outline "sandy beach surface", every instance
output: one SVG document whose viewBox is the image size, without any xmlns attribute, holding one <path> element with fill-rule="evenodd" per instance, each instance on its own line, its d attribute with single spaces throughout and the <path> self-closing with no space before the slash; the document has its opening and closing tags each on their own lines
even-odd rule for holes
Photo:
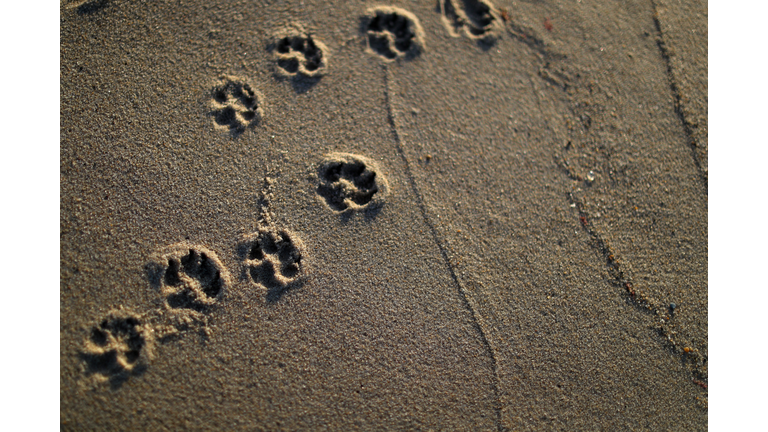
<svg viewBox="0 0 768 432">
<path fill-rule="evenodd" d="M 67 430 L 707 430 L 708 415 L 708 3 L 671 0 L 587 1 L 440 0 L 379 2 L 269 1 L 165 1 L 91 0 L 60 3 L 60 428 Z"/>
</svg>

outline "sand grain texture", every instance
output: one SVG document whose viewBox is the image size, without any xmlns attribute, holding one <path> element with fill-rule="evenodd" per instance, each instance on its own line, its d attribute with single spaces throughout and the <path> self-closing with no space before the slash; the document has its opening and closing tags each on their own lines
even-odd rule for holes
<svg viewBox="0 0 768 432">
<path fill-rule="evenodd" d="M 61 421 L 63 430 L 699 430 L 707 429 L 707 305 L 706 24 L 706 4 L 526 2 L 462 1 L 328 4 L 321 1 L 149 3 L 109 0 L 61 5 Z M 675 8 L 688 10 L 699 18 L 683 19 Z M 121 361 L 108 363 L 111 349 Z"/>
</svg>

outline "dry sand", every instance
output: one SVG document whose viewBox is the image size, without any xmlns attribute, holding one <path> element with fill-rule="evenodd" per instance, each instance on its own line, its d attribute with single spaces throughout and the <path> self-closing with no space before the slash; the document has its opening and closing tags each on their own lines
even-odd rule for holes
<svg viewBox="0 0 768 432">
<path fill-rule="evenodd" d="M 654 0 L 624 2 L 471 0 L 371 2 L 254 1 L 131 2 L 124 0 L 91 0 L 61 4 L 61 108 L 60 415 L 62 430 L 706 430 L 708 415 L 707 3 Z"/>
</svg>

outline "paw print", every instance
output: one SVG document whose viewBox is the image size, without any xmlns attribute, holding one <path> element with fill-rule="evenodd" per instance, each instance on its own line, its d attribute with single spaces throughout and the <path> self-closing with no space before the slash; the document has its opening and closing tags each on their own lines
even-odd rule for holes
<svg viewBox="0 0 768 432">
<path fill-rule="evenodd" d="M 277 230 L 270 228 L 264 228 L 247 237 L 241 244 L 240 253 L 248 276 L 253 282 L 260 284 L 274 292 L 280 292 L 297 282 L 304 268 L 303 257 L 303 245 L 297 237 L 286 230 Z"/>
<path fill-rule="evenodd" d="M 216 127 L 223 130 L 228 130 L 234 134 L 240 134 L 248 128 L 259 124 L 263 115 L 262 102 L 264 98 L 248 84 L 241 79 L 229 76 L 224 76 L 218 85 L 212 89 L 211 112 Z"/>
<path fill-rule="evenodd" d="M 320 181 L 317 192 L 334 211 L 341 212 L 348 210 L 362 210 L 367 208 L 380 207 L 383 203 L 383 198 L 388 192 L 388 184 L 372 160 L 357 155 L 342 153 L 333 153 L 328 155 L 319 168 L 318 173 Z"/>
<path fill-rule="evenodd" d="M 229 283 L 229 276 L 227 271 L 214 253 L 202 247 L 181 244 L 171 247 L 169 251 L 155 261 L 150 277 L 152 284 L 158 288 L 164 297 L 166 305 L 172 309 L 182 309 L 200 312 L 207 312 L 209 308 L 218 302 Z"/>
<path fill-rule="evenodd" d="M 500 23 L 498 14 L 494 6 L 487 0 L 439 0 L 439 6 L 443 22 L 453 37 L 458 37 L 462 31 L 471 39 L 486 41 L 490 42 L 494 39 L 496 31 Z"/>
<path fill-rule="evenodd" d="M 129 375 L 140 372 L 146 366 L 147 360 L 146 350 L 149 343 L 148 335 L 137 316 L 123 311 L 113 311 L 97 325 L 92 328 L 81 356 L 86 364 L 88 373 L 97 374 L 114 379 L 125 378 Z"/>
<path fill-rule="evenodd" d="M 394 60 L 399 57 L 410 58 L 414 57 L 420 53 L 424 45 L 424 32 L 416 16 L 402 8 L 381 6 L 368 10 L 368 14 L 364 19 L 364 28 L 366 35 L 366 43 L 369 51 L 388 60 Z"/>
<path fill-rule="evenodd" d="M 277 64 L 280 75 L 288 77 L 293 77 L 302 76 L 310 78 L 318 77 L 324 74 L 327 68 L 327 47 L 319 41 L 316 41 L 311 35 L 307 35 L 300 31 L 292 31 L 278 38 L 274 46 L 274 53 L 277 60 Z"/>
</svg>

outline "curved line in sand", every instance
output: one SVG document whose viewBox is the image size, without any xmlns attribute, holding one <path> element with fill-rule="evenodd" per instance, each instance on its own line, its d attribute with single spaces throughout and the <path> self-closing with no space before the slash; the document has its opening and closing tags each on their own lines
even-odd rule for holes
<svg viewBox="0 0 768 432">
<path fill-rule="evenodd" d="M 491 358 L 494 377 L 494 385 L 496 404 L 494 408 L 496 412 L 496 424 L 499 431 L 503 430 L 501 415 L 500 378 L 498 371 L 498 362 L 496 354 L 484 329 L 477 311 L 473 306 L 469 295 L 457 277 L 455 270 L 441 241 L 436 228 L 428 216 L 423 198 L 410 167 L 410 164 L 405 153 L 397 126 L 391 98 L 392 93 L 391 86 L 393 79 L 390 75 L 390 70 L 388 64 L 383 64 L 385 91 L 385 98 L 387 106 L 388 122 L 390 124 L 397 151 L 404 162 L 406 175 L 416 197 L 423 218 L 430 230 L 444 260 L 451 276 L 457 287 L 464 301 L 465 306 L 470 312 L 475 325 Z"/>
</svg>

